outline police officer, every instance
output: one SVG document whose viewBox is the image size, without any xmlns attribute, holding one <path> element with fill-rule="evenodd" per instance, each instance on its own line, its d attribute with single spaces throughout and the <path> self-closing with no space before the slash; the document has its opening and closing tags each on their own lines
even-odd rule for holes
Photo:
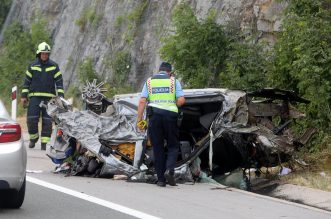
<svg viewBox="0 0 331 219">
<path fill-rule="evenodd" d="M 41 146 L 41 150 L 46 150 L 46 145 L 50 140 L 52 129 L 52 122 L 51 118 L 47 113 L 45 108 L 39 106 L 42 101 L 46 104 L 52 97 L 59 96 L 64 96 L 63 83 L 62 75 L 57 63 L 49 59 L 49 55 L 51 51 L 51 47 L 45 42 L 41 42 L 38 46 L 36 53 L 37 59 L 29 65 L 25 74 L 25 78 L 22 93 L 21 101 L 24 107 L 29 101 L 27 116 L 27 123 L 30 140 L 29 148 L 34 148 L 39 138 L 38 125 L 40 114 L 42 117 Z"/>
<path fill-rule="evenodd" d="M 178 108 L 183 105 L 185 101 L 184 94 L 182 90 L 180 82 L 171 75 L 172 65 L 166 62 L 162 62 L 159 68 L 159 73 L 148 79 L 144 85 L 138 107 L 137 124 L 142 120 L 143 113 L 147 102 L 151 112 L 149 117 L 148 132 L 153 148 L 155 167 L 158 179 L 157 185 L 162 187 L 166 186 L 166 180 L 171 187 L 176 185 L 174 177 L 174 170 L 177 159 L 179 149 L 177 120 Z M 165 141 L 166 139 L 167 151 L 167 156 L 165 153 Z M 142 129 L 139 125 L 138 128 Z"/>
</svg>

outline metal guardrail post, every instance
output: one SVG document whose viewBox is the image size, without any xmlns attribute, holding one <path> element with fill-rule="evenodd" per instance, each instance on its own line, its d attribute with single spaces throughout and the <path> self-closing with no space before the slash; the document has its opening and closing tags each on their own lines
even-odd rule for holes
<svg viewBox="0 0 331 219">
<path fill-rule="evenodd" d="M 12 101 L 11 114 L 11 118 L 14 120 L 16 120 L 17 114 L 17 86 L 13 86 L 15 87 L 12 87 L 12 91 L 11 95 Z"/>
</svg>

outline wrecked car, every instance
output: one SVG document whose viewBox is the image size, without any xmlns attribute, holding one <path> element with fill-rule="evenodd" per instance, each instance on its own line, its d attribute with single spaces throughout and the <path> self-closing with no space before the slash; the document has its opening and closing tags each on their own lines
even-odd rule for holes
<svg viewBox="0 0 331 219">
<path fill-rule="evenodd" d="M 239 168 L 243 168 L 243 174 L 248 183 L 249 181 L 245 173 L 245 169 L 276 166 L 290 159 L 297 148 L 307 143 L 314 133 L 313 129 L 306 130 L 301 137 L 294 136 L 289 126 L 293 121 L 305 116 L 294 107 L 295 103 L 309 103 L 309 101 L 297 96 L 294 92 L 276 89 L 264 89 L 254 92 L 247 92 L 239 90 L 216 89 L 192 89 L 184 90 L 186 102 L 179 110 L 179 130 L 180 150 L 175 171 L 176 182 L 193 182 L 201 177 L 203 172 L 208 176 L 215 177 Z M 56 96 L 47 104 L 47 111 L 55 120 L 57 127 L 52 136 L 51 145 L 48 151 L 48 155 L 53 162 L 66 167 L 58 170 L 65 170 L 72 175 L 84 175 L 102 177 L 111 177 L 122 175 L 130 181 L 149 182 L 156 182 L 153 164 L 153 152 L 147 134 L 138 130 L 136 126 L 136 119 L 138 103 L 140 93 L 115 95 L 112 101 L 103 112 L 96 113 L 90 110 L 78 111 L 72 111 L 70 104 Z"/>
</svg>

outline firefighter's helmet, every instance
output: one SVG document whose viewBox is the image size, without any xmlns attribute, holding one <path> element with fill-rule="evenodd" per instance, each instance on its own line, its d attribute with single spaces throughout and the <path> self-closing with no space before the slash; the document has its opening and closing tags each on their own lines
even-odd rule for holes
<svg viewBox="0 0 331 219">
<path fill-rule="evenodd" d="M 36 55 L 37 55 L 42 52 L 46 53 L 50 53 L 51 51 L 51 47 L 45 42 L 43 42 L 39 44 L 38 47 L 37 52 L 36 50 Z"/>
</svg>

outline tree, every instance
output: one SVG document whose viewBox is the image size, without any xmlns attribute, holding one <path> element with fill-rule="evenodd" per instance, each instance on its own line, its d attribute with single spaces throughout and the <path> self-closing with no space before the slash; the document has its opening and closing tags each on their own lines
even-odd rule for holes
<svg viewBox="0 0 331 219">
<path fill-rule="evenodd" d="M 200 88 L 208 86 L 215 87 L 219 86 L 219 74 L 225 66 L 225 61 L 227 54 L 228 43 L 222 27 L 214 21 L 215 12 L 211 11 L 208 17 L 203 21 L 198 21 L 189 5 L 182 3 L 174 10 L 172 18 L 176 31 L 174 35 L 171 35 L 163 39 L 164 45 L 160 50 L 162 58 L 170 62 L 175 66 L 176 72 L 183 80 L 186 87 L 191 87 Z"/>
<path fill-rule="evenodd" d="M 308 118 L 306 125 L 313 125 L 329 133 L 331 132 L 331 38 L 331 12 L 327 1 L 319 0 L 292 0 L 289 5 L 278 41 L 275 46 L 272 73 L 270 78 L 272 83 L 281 88 L 296 90 L 300 95 L 312 101 L 307 108 L 301 108 L 306 111 Z"/>
<path fill-rule="evenodd" d="M 45 27 L 46 25 L 44 20 L 37 19 L 32 25 L 30 30 L 25 30 L 22 25 L 17 22 L 12 23 L 6 30 L 4 34 L 4 39 L 0 54 L 0 73 L 1 77 L 0 84 L 0 89 L 1 91 L 0 98 L 6 102 L 10 101 L 9 100 L 11 91 L 11 86 L 18 85 L 20 91 L 25 76 L 25 72 L 27 67 L 29 63 L 35 59 L 35 55 L 36 49 L 38 44 L 43 41 L 50 42 L 50 38 L 48 32 Z"/>
<path fill-rule="evenodd" d="M 268 55 L 268 51 L 259 44 L 255 44 L 250 41 L 235 41 L 230 43 L 229 48 L 229 54 L 226 60 L 226 68 L 221 74 L 220 78 L 221 82 L 220 82 L 223 87 L 227 87 L 233 89 L 240 89 L 252 91 L 260 89 L 268 86 L 268 71 L 267 73 L 268 65 L 267 59 Z"/>
<path fill-rule="evenodd" d="M 176 72 L 183 80 L 186 87 L 202 88 L 205 87 L 226 87 L 236 89 L 254 90 L 265 86 L 267 82 L 267 51 L 260 45 L 254 44 L 252 40 L 245 40 L 241 32 L 230 27 L 225 28 L 221 25 L 215 22 L 215 11 L 211 10 L 205 20 L 198 21 L 189 5 L 182 3 L 174 11 L 172 19 L 175 29 L 175 33 L 167 37 L 163 40 L 165 43 L 161 50 L 161 56 L 166 60 L 172 62 L 175 66 Z"/>
</svg>

